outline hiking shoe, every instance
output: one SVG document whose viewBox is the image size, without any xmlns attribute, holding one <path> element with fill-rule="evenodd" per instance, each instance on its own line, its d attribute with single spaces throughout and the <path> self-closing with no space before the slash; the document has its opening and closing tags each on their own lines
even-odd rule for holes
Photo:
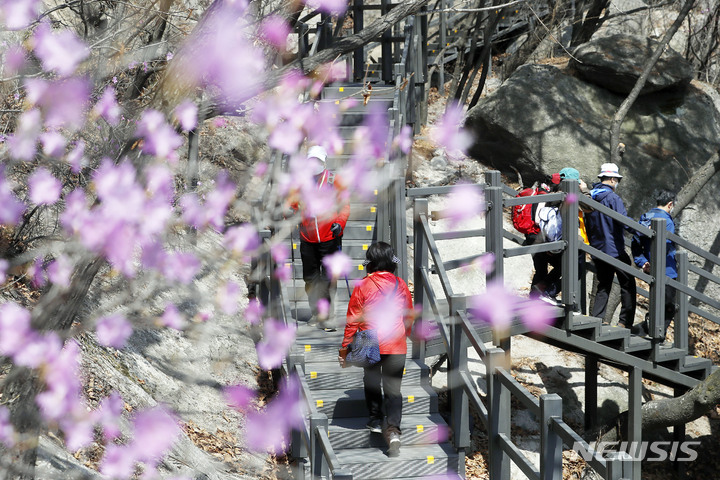
<svg viewBox="0 0 720 480">
<path fill-rule="evenodd" d="M 317 316 L 313 314 L 307 322 L 307 325 L 310 326 L 319 326 L 319 321 Z"/>
<path fill-rule="evenodd" d="M 368 429 L 373 433 L 382 433 L 382 420 L 378 419 L 371 419 L 366 425 L 367 429 Z"/>
<path fill-rule="evenodd" d="M 325 331 L 326 332 L 334 332 L 338 330 L 335 327 L 331 325 L 327 322 L 318 322 L 317 324 L 317 328 Z"/>
<path fill-rule="evenodd" d="M 559 301 L 552 297 L 544 293 L 538 297 L 536 298 L 553 306 L 562 306 L 562 305 Z"/>
<path fill-rule="evenodd" d="M 396 432 L 390 432 L 389 437 L 388 443 L 389 447 L 387 453 L 388 457 L 395 457 L 399 456 L 400 450 L 400 435 Z"/>
</svg>

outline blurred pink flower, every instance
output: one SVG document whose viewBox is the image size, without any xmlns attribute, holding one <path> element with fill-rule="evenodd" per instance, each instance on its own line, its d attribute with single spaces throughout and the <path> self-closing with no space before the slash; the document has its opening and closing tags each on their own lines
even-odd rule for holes
<svg viewBox="0 0 720 480">
<path fill-rule="evenodd" d="M 76 143 L 75 148 L 68 153 L 67 157 L 67 161 L 71 168 L 72 173 L 77 174 L 87 165 L 87 161 L 84 156 L 85 144 L 84 140 L 78 140 Z"/>
<path fill-rule="evenodd" d="M 234 386 L 228 386 L 223 389 L 223 395 L 225 400 L 228 405 L 237 410 L 241 411 L 245 410 L 256 397 L 256 392 L 255 390 L 243 385 L 236 385 Z"/>
<path fill-rule="evenodd" d="M 487 274 L 491 273 L 494 269 L 495 256 L 492 252 L 488 252 L 476 258 L 473 263 L 477 264 L 482 271 Z"/>
<path fill-rule="evenodd" d="M 578 198 L 577 194 L 572 194 L 572 193 L 567 195 L 565 201 L 570 204 L 573 204 L 578 202 Z"/>
<path fill-rule="evenodd" d="M 76 409 L 78 414 L 62 418 L 59 423 L 64 434 L 65 444 L 68 451 L 75 452 L 80 449 L 88 446 L 94 441 L 94 422 L 90 415 L 87 415 L 81 404 L 77 404 Z"/>
<path fill-rule="evenodd" d="M 285 50 L 287 37 L 290 33 L 291 29 L 290 25 L 281 17 L 277 15 L 271 15 L 262 20 L 260 27 L 260 34 L 268 43 L 279 50 Z"/>
<path fill-rule="evenodd" d="M 226 248 L 237 254 L 246 254 L 255 251 L 260 245 L 260 240 L 256 228 L 250 224 L 244 224 L 239 226 L 230 228 L 225 232 L 224 239 L 224 244 Z"/>
<path fill-rule="evenodd" d="M 349 256 L 340 251 L 323 257 L 323 264 L 332 278 L 335 280 L 348 274 L 352 267 L 352 262 Z"/>
<path fill-rule="evenodd" d="M 267 318 L 264 323 L 264 329 L 263 338 L 256 346 L 258 361 L 261 368 L 268 370 L 279 367 L 287 354 L 295 339 L 295 327 L 292 325 L 288 325 L 271 318 Z"/>
<path fill-rule="evenodd" d="M 516 304 L 520 298 L 513 294 L 500 283 L 496 282 L 490 282 L 487 286 L 486 291 L 481 294 L 469 297 L 467 305 L 467 310 L 473 314 L 473 318 L 489 324 L 494 328 L 503 330 L 509 328 L 515 316 L 515 310 Z"/>
<path fill-rule="evenodd" d="M 393 144 L 397 146 L 400 150 L 402 152 L 406 154 L 410 152 L 413 142 L 412 127 L 408 125 L 404 125 L 397 137 L 393 140 Z"/>
<path fill-rule="evenodd" d="M 439 333 L 439 328 L 434 321 L 427 319 L 422 320 L 424 321 L 416 321 L 414 324 L 414 333 L 416 337 L 422 340 L 429 340 L 438 337 Z"/>
<path fill-rule="evenodd" d="M 35 156 L 38 138 L 41 132 L 42 124 L 40 111 L 36 109 L 31 109 L 20 115 L 14 134 L 8 137 L 7 142 L 11 155 L 15 158 L 21 160 L 30 161 Z"/>
<path fill-rule="evenodd" d="M 95 113 L 107 121 L 110 125 L 114 126 L 118 125 L 122 110 L 116 99 L 116 92 L 114 87 L 108 86 L 98 100 L 93 109 Z"/>
<path fill-rule="evenodd" d="M 131 445 L 137 456 L 142 461 L 149 461 L 158 459 L 172 446 L 180 435 L 181 431 L 175 418 L 167 411 L 161 407 L 154 407 L 150 409 L 138 412 L 133 419 L 134 433 L 132 440 Z"/>
<path fill-rule="evenodd" d="M 183 284 L 188 284 L 192 282 L 194 278 L 199 272 L 201 268 L 200 260 L 193 253 L 187 252 L 176 252 L 169 253 L 166 257 L 162 268 L 162 272 L 169 281 L 176 281 Z"/>
<path fill-rule="evenodd" d="M 273 260 L 277 263 L 283 263 L 287 261 L 290 256 L 290 250 L 289 246 L 285 243 L 276 243 L 270 247 L 271 253 Z"/>
<path fill-rule="evenodd" d="M 41 167 L 35 170 L 28 180 L 30 193 L 30 198 L 32 202 L 38 205 L 50 205 L 55 203 L 60 197 L 62 186 L 61 182 L 56 178 L 46 169 Z"/>
<path fill-rule="evenodd" d="M 49 71 L 54 71 L 63 77 L 67 77 L 73 73 L 77 67 L 77 65 L 89 55 L 89 50 L 83 41 L 68 29 L 60 29 L 54 32 L 48 23 L 41 23 L 36 29 L 33 37 L 35 53 L 42 63 L 44 70 Z"/>
<path fill-rule="evenodd" d="M 326 318 L 329 316 L 330 308 L 330 301 L 325 298 L 321 298 L 317 301 L 316 305 L 318 316 L 322 318 Z"/>
<path fill-rule="evenodd" d="M 259 323 L 264 313 L 265 309 L 263 305 L 259 301 L 255 299 L 251 299 L 246 307 L 244 312 L 245 318 L 251 325 L 255 325 Z"/>
<path fill-rule="evenodd" d="M 279 453 L 284 443 L 288 440 L 290 432 L 293 428 L 298 428 L 304 423 L 304 415 L 299 387 L 299 381 L 294 377 L 290 377 L 284 383 L 275 399 L 271 400 L 263 411 L 248 413 L 246 417 L 245 430 L 245 438 L 249 449 L 253 451 Z"/>
<path fill-rule="evenodd" d="M 186 131 L 191 131 L 197 126 L 198 118 L 198 108 L 196 104 L 190 100 L 185 99 L 173 110 L 173 115 L 180 125 L 181 128 Z"/>
<path fill-rule="evenodd" d="M 43 373 L 43 379 L 46 386 L 46 390 L 37 395 L 35 400 L 39 407 L 42 415 L 47 420 L 57 421 L 73 412 L 82 394 L 82 386 L 79 381 L 80 349 L 78 343 L 71 338 L 60 351 L 52 355 L 46 354 L 47 359 Z M 59 344 L 57 340 L 47 345 Z"/>
<path fill-rule="evenodd" d="M 99 319 L 96 324 L 96 333 L 98 341 L 101 345 L 113 347 L 119 349 L 123 348 L 127 340 L 133 333 L 133 327 L 123 315 L 119 314 L 113 314 Z"/>
<path fill-rule="evenodd" d="M 73 266 L 71 261 L 64 255 L 60 255 L 49 264 L 46 270 L 50 281 L 55 284 L 66 288 L 70 286 L 70 279 L 73 272 Z"/>
<path fill-rule="evenodd" d="M 23 347 L 35 333 L 30 326 L 31 315 L 29 311 L 13 302 L 8 302 L 0 305 L 0 355 L 11 357 Z"/>
<path fill-rule="evenodd" d="M 43 113 L 46 126 L 52 128 L 63 127 L 69 129 L 76 129 L 83 125 L 85 118 L 84 114 L 90 91 L 90 86 L 86 78 L 72 77 L 67 79 L 52 81 L 39 78 L 29 78 L 25 80 L 26 98 L 29 103 L 38 107 Z"/>
<path fill-rule="evenodd" d="M 347 0 L 305 0 L 305 2 L 310 8 L 319 10 L 330 14 L 337 15 L 344 13 L 347 7 Z"/>
<path fill-rule="evenodd" d="M 110 395 L 102 400 L 94 413 L 95 421 L 101 425 L 105 439 L 111 440 L 121 436 L 120 423 L 122 419 L 122 414 L 124 410 L 124 403 L 119 393 L 114 390 Z"/>
<path fill-rule="evenodd" d="M 57 131 L 48 131 L 40 135 L 40 139 L 44 154 L 54 157 L 61 157 L 65 151 L 66 141 L 65 137 Z"/>
<path fill-rule="evenodd" d="M 438 125 L 431 130 L 431 138 L 436 142 L 445 148 L 446 152 L 450 158 L 459 158 L 472 144 L 472 135 L 461 127 L 464 118 L 462 106 L 456 104 L 452 104 L 447 108 L 446 112 Z"/>
<path fill-rule="evenodd" d="M 109 443 L 106 447 L 100 466 L 100 472 L 104 475 L 110 478 L 131 478 L 135 471 L 136 458 L 132 456 L 125 445 L 120 445 L 113 443 Z"/>
<path fill-rule="evenodd" d="M 144 140 L 142 148 L 143 152 L 149 154 L 165 159 L 174 159 L 176 154 L 176 150 L 183 144 L 183 140 L 166 121 L 164 116 L 160 111 L 149 109 L 143 112 L 136 131 L 136 135 Z"/>
<path fill-rule="evenodd" d="M 20 74 L 27 64 L 27 52 L 19 45 L 10 45 L 5 52 L 5 62 L 4 67 L 6 76 L 10 76 Z"/>
<path fill-rule="evenodd" d="M 226 171 L 221 171 L 216 178 L 214 187 L 207 193 L 204 207 L 206 222 L 218 230 L 223 230 L 225 219 L 225 215 L 236 194 L 236 185 L 230 180 Z"/>
<path fill-rule="evenodd" d="M 517 312 L 525 325 L 534 332 L 542 332 L 553 323 L 556 317 L 554 308 L 549 304 L 540 300 L 532 299 L 522 301 L 518 301 Z"/>
<path fill-rule="evenodd" d="M 239 307 L 238 303 L 241 292 L 240 285 L 233 281 L 228 281 L 219 286 L 216 298 L 222 312 L 228 315 L 233 315 L 238 312 Z"/>
<path fill-rule="evenodd" d="M 7 407 L 3 405 L 4 406 L 0 406 L 0 441 L 4 446 L 8 448 L 12 448 L 15 444 L 15 436 L 16 434 L 13 426 L 10 420 L 10 413 Z"/>
<path fill-rule="evenodd" d="M 7 225 L 15 225 L 20 219 L 25 210 L 25 205 L 17 199 L 10 184 L 5 177 L 4 173 L 4 169 L 0 168 L 0 224 Z"/>
<path fill-rule="evenodd" d="M 171 303 L 167 303 L 163 314 L 160 318 L 161 324 L 164 326 L 178 330 L 183 329 L 186 323 L 184 318 L 175 305 Z"/>
<path fill-rule="evenodd" d="M 7 272 L 10 266 L 8 260 L 4 259 L 0 259 L 0 285 L 2 284 L 6 281 L 7 277 Z"/>
<path fill-rule="evenodd" d="M 292 275 L 292 270 L 290 264 L 280 264 L 275 268 L 274 273 L 275 277 L 282 282 L 286 282 L 290 280 Z"/>
<path fill-rule="evenodd" d="M 476 216 L 485 214 L 485 202 L 482 190 L 474 184 L 456 184 L 449 195 L 445 215 L 449 220 L 451 227 L 454 227 L 463 221 L 468 220 Z"/>
<path fill-rule="evenodd" d="M 5 26 L 10 30 L 19 30 L 24 28 L 37 19 L 42 5 L 42 0 L 3 0 L 0 3 L 0 10 Z"/>
</svg>

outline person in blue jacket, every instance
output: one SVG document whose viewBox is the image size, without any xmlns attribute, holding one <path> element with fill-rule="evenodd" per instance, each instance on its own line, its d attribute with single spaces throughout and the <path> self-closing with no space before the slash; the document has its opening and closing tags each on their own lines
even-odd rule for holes
<svg viewBox="0 0 720 480">
<path fill-rule="evenodd" d="M 676 196 L 673 192 L 666 190 L 658 190 L 655 195 L 656 207 L 645 213 L 639 218 L 639 223 L 650 228 L 651 219 L 656 218 L 665 219 L 667 232 L 675 234 L 675 225 L 671 215 L 674 208 Z M 638 232 L 634 233 L 631 247 L 635 265 L 643 269 L 645 273 L 650 273 L 650 253 L 651 241 L 649 237 Z M 675 289 L 669 285 L 665 283 L 665 311 L 664 336 L 667 331 L 668 327 L 673 320 L 677 309 L 675 302 Z M 666 275 L 672 279 L 677 279 L 678 275 L 675 255 L 676 251 L 675 243 L 667 238 L 666 243 Z M 647 320 L 638 325 L 637 334 L 647 334 L 648 328 Z"/>
<path fill-rule="evenodd" d="M 595 257 L 594 260 L 598 282 L 597 290 L 592 310 L 591 315 L 600 318 L 604 317 L 614 277 L 617 276 L 621 291 L 621 308 L 618 325 L 625 328 L 629 328 L 633 325 L 636 306 L 636 290 L 635 277 Z M 596 210 L 587 214 L 586 225 L 590 246 L 628 265 L 632 265 L 629 255 L 625 250 L 624 232 L 626 228 L 624 224 Z M 613 163 L 606 163 L 601 166 L 601 171 L 598 176 L 601 182 L 593 185 L 591 192 L 591 198 L 596 201 L 622 215 L 627 216 L 627 212 L 623 202 L 616 190 L 622 178 L 619 173 L 617 165 Z"/>
</svg>

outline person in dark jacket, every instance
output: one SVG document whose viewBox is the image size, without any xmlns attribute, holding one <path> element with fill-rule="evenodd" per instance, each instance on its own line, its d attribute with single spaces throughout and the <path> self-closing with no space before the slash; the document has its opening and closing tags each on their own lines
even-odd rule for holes
<svg viewBox="0 0 720 480">
<path fill-rule="evenodd" d="M 665 220 L 667 232 L 675 234 L 675 225 L 671 215 L 674 208 L 676 194 L 667 190 L 660 190 L 655 194 L 656 207 L 645 213 L 639 218 L 639 223 L 650 228 L 652 218 L 660 218 Z M 638 232 L 635 232 L 631 246 L 635 265 L 642 269 L 646 273 L 650 273 L 650 253 L 651 241 L 649 237 Z M 674 288 L 665 283 L 665 311 L 664 336 L 670 324 L 673 320 L 677 309 L 675 302 L 676 293 Z M 666 243 L 666 276 L 672 279 L 677 279 L 678 275 L 675 255 L 676 251 L 675 243 L 667 238 Z M 649 330 L 647 320 L 638 325 L 636 333 L 645 335 Z"/>
<path fill-rule="evenodd" d="M 594 260 L 598 282 L 597 290 L 591 314 L 594 317 L 603 318 L 605 313 L 614 277 L 617 276 L 621 291 L 621 310 L 619 316 L 619 326 L 629 328 L 633 325 L 636 306 L 636 290 L 635 277 L 595 257 Z M 625 225 L 596 210 L 586 214 L 586 224 L 590 246 L 628 265 L 632 265 L 630 258 L 625 249 L 624 233 Z M 598 176 L 601 182 L 593 185 L 591 192 L 591 198 L 596 201 L 626 217 L 628 215 L 622 200 L 616 190 L 623 176 L 619 174 L 617 165 L 613 163 L 606 163 L 601 166 L 601 171 Z"/>
<path fill-rule="evenodd" d="M 347 318 L 342 347 L 346 347 L 351 344 L 358 330 L 374 329 L 377 331 L 381 361 L 373 366 L 364 368 L 364 387 L 365 399 L 370 418 L 367 427 L 372 433 L 381 433 L 383 424 L 383 404 L 387 418 L 386 432 L 388 447 L 388 456 L 393 457 L 399 455 L 403 398 L 401 392 L 401 385 L 407 351 L 407 338 L 411 332 L 413 321 L 413 311 L 412 298 L 406 283 L 394 274 L 399 260 L 395 257 L 391 246 L 383 241 L 371 244 L 367 251 L 365 263 L 368 275 L 355 286 L 348 305 Z M 344 357 L 338 357 L 340 364 L 344 366 Z"/>
<path fill-rule="evenodd" d="M 327 152 L 322 146 L 313 146 L 308 149 L 307 157 L 315 169 L 314 176 L 318 191 L 333 190 L 336 206 L 320 216 L 311 215 L 296 202 L 292 206 L 294 210 L 302 209 L 302 219 L 299 227 L 300 239 L 300 251 L 302 264 L 303 278 L 312 316 L 309 323 L 329 331 L 336 331 L 333 323 L 336 282 L 331 280 L 323 263 L 325 257 L 342 249 L 342 237 L 350 212 L 350 206 L 347 200 L 343 200 L 333 174 L 326 167 Z M 319 303 L 324 300 L 329 304 L 329 316 L 320 311 Z"/>
</svg>

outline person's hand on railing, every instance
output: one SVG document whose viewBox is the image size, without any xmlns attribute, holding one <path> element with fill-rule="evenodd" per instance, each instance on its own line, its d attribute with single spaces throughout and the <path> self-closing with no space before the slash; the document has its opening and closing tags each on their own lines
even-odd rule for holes
<svg viewBox="0 0 720 480">
<path fill-rule="evenodd" d="M 643 272 L 647 274 L 650 274 L 650 264 L 649 262 L 645 262 L 642 268 Z"/>
</svg>

